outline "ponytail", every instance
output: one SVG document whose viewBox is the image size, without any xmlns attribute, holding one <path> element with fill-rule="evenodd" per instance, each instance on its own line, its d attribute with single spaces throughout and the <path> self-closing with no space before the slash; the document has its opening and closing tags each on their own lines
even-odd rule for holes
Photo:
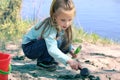
<svg viewBox="0 0 120 80">
<path fill-rule="evenodd" d="M 54 12 L 54 5 L 56 1 L 57 0 L 53 0 L 50 8 L 50 16 L 51 18 Z"/>
</svg>

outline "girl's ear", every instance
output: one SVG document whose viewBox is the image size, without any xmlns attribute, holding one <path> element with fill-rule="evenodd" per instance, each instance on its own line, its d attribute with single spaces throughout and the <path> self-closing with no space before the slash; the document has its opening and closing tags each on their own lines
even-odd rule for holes
<svg viewBox="0 0 120 80">
<path fill-rule="evenodd" d="M 52 15 L 52 20 L 55 26 L 56 24 L 57 26 L 56 17 L 57 17 L 55 13 Z"/>
<path fill-rule="evenodd" d="M 54 13 L 52 17 L 54 21 L 56 21 L 56 17 L 57 17 L 55 13 Z"/>
<path fill-rule="evenodd" d="M 57 13 L 56 15 L 54 12 L 53 16 L 56 20 L 57 15 Z"/>
</svg>

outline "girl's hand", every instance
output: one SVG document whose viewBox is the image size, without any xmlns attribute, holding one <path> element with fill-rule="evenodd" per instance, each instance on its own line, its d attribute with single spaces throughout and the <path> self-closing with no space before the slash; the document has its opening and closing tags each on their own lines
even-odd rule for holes
<svg viewBox="0 0 120 80">
<path fill-rule="evenodd" d="M 67 62 L 70 66 L 72 69 L 77 70 L 82 69 L 82 68 L 79 62 L 75 60 L 68 60 Z"/>
</svg>

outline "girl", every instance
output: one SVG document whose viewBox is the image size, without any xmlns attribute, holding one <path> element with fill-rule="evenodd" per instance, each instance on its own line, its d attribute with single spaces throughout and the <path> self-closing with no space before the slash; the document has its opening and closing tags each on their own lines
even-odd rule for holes
<svg viewBox="0 0 120 80">
<path fill-rule="evenodd" d="M 66 65 L 67 64 L 69 64 L 70 65 L 72 69 L 77 70 L 81 68 L 81 66 L 79 62 L 66 55 L 68 52 L 75 58 L 76 56 L 77 55 L 73 54 L 74 51 L 71 44 L 72 42 L 72 25 L 71 25 L 75 15 L 75 8 L 72 0 L 53 0 L 52 3 L 50 11 L 50 17 L 46 18 L 44 21 L 40 22 L 39 22 L 34 26 L 31 29 L 27 34 L 23 37 L 22 46 L 23 51 L 28 58 L 33 59 L 37 59 L 37 66 L 38 66 L 43 69 L 50 70 L 48 71 L 52 71 L 56 70 L 57 61 L 56 63 L 55 60 L 57 60 L 61 62 Z"/>
</svg>

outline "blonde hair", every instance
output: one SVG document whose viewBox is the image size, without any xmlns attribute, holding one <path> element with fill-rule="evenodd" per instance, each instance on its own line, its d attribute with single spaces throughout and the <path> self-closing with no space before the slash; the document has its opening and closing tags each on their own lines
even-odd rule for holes
<svg viewBox="0 0 120 80">
<path fill-rule="evenodd" d="M 46 30 L 45 31 L 46 27 L 50 27 L 54 26 L 57 30 L 59 33 L 60 30 L 57 24 L 56 23 L 55 16 L 54 15 L 56 11 L 60 8 L 66 11 L 69 11 L 74 9 L 74 14 L 75 12 L 75 8 L 74 4 L 72 0 L 53 0 L 50 8 L 50 17 L 45 19 L 42 23 L 43 24 L 38 25 L 40 26 L 35 29 L 37 30 L 44 24 L 45 25 L 44 29 L 42 33 L 44 33 Z M 72 26 L 70 25 L 65 31 L 65 36 L 64 36 L 66 40 L 67 46 L 66 44 L 66 48 L 72 41 Z"/>
</svg>

